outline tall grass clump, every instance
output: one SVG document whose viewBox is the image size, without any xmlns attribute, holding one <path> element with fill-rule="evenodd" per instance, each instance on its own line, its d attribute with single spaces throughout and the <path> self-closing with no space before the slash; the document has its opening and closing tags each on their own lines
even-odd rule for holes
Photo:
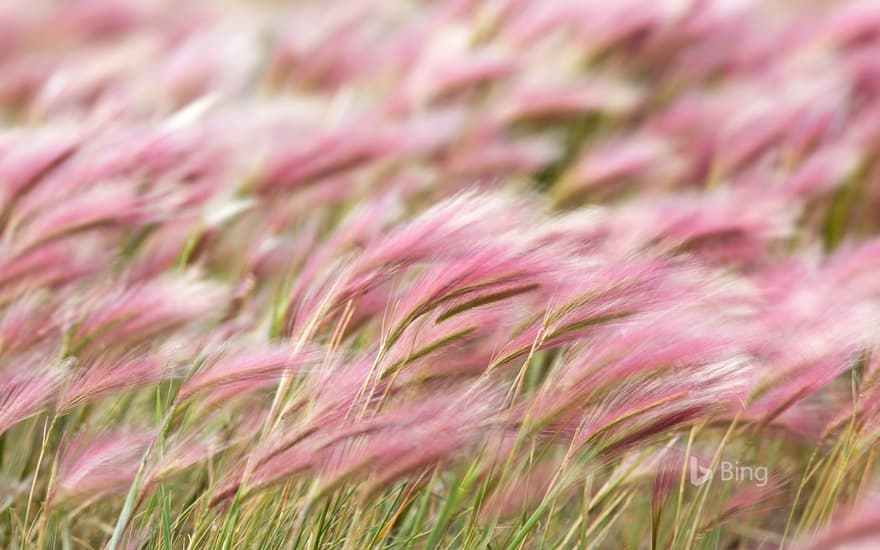
<svg viewBox="0 0 880 550">
<path fill-rule="evenodd" d="M 0 548 L 216 549 L 519 548 L 870 548 L 880 542 L 880 165 L 880 5 L 873 1 L 581 0 L 309 0 L 301 1 L 38 0 L 0 3 Z"/>
</svg>

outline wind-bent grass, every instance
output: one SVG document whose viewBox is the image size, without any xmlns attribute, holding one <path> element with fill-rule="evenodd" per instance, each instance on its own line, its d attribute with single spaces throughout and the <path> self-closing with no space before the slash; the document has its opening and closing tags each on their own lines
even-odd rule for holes
<svg viewBox="0 0 880 550">
<path fill-rule="evenodd" d="M 880 542 L 876 445 L 880 435 L 880 186 L 877 129 L 880 118 L 880 7 L 866 1 L 757 3 L 523 0 L 514 2 L 409 1 L 183 2 L 113 0 L 109 2 L 19 3 L 0 18 L 0 547 L 145 549 L 332 548 L 831 548 Z"/>
</svg>

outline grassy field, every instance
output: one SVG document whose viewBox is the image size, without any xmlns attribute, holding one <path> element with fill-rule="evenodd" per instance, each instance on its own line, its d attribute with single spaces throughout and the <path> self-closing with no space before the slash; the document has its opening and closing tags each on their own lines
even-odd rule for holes
<svg viewBox="0 0 880 550">
<path fill-rule="evenodd" d="M 272 2 L 121 0 L 0 2 L 0 548 L 289 549 L 433 548 L 824 549 L 880 545 L 877 443 L 880 433 L 880 122 L 880 6 L 876 2 L 499 0 Z"/>
</svg>

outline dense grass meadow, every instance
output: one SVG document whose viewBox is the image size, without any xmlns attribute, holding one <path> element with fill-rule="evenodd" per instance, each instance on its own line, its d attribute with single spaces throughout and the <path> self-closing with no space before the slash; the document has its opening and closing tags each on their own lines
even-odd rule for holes
<svg viewBox="0 0 880 550">
<path fill-rule="evenodd" d="M 632 549 L 880 549 L 880 1 L 751 0 L 0 0 L 0 549 Z"/>
</svg>

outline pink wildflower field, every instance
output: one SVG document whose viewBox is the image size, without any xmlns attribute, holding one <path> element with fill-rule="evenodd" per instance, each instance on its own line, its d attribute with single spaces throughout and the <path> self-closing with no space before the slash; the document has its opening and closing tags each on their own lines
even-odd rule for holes
<svg viewBox="0 0 880 550">
<path fill-rule="evenodd" d="M 880 548 L 880 2 L 874 0 L 0 0 L 0 548 L 215 549 L 807 549 Z"/>
</svg>

